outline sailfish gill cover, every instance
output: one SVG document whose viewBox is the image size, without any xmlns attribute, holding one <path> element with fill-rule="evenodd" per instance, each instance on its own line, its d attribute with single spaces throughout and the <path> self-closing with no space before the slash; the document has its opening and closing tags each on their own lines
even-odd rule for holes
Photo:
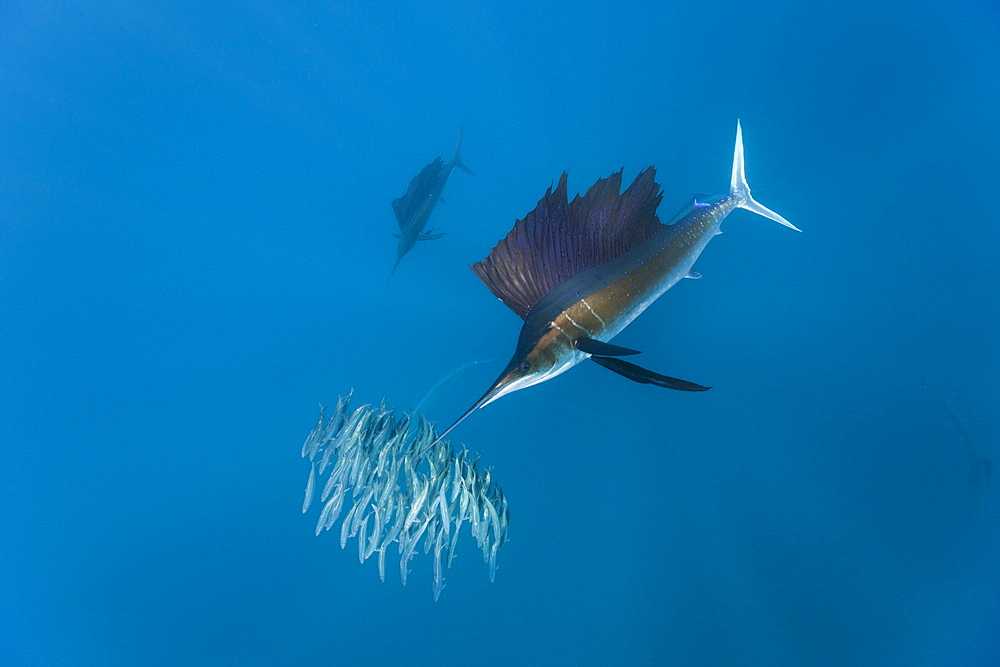
<svg viewBox="0 0 1000 667">
<path fill-rule="evenodd" d="M 554 191 L 550 187 L 534 209 L 516 223 L 509 233 L 492 249 L 487 257 L 472 265 L 472 269 L 493 294 L 522 318 L 551 289 L 581 272 L 618 258 L 656 236 L 663 228 L 655 212 L 663 196 L 655 179 L 655 167 L 651 166 L 638 174 L 626 191 L 621 193 L 622 170 L 597 181 L 582 197 L 578 194 L 572 201 L 568 201 L 566 171 L 562 174 Z"/>
</svg>

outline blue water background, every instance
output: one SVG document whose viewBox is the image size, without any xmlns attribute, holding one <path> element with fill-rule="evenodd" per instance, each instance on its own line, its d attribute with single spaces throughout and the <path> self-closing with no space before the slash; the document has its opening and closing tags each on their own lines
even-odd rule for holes
<svg viewBox="0 0 1000 667">
<path fill-rule="evenodd" d="M 990 666 L 1000 664 L 1000 492 L 996 483 L 975 500 L 961 433 L 926 384 L 951 400 L 981 453 L 999 459 L 1000 240 L 994 191 L 1000 172 L 1000 11 L 994 2 L 925 2 L 882 10 L 867 2 L 575 4 L 63 3 L 11 0 L 0 6 L 0 662 L 13 665 L 565 664 Z M 332 533 L 314 537 L 315 514 L 299 514 L 308 467 L 298 453 L 318 407 L 354 387 L 358 398 L 407 409 L 449 370 L 471 359 L 500 359 L 465 371 L 430 400 L 430 417 L 448 423 L 482 393 L 512 351 L 520 322 L 468 271 L 566 169 L 572 194 L 624 166 L 626 180 L 655 163 L 665 194 L 660 216 L 667 219 L 693 195 L 727 190 L 736 118 L 743 120 L 749 181 L 757 198 L 802 228 L 801 235 L 745 211 L 734 212 L 697 264 L 703 280 L 681 282 L 618 337 L 652 369 L 715 387 L 701 395 L 635 385 L 590 363 L 491 405 L 454 431 L 502 481 L 511 506 L 510 535 L 493 585 L 471 538 L 461 543 L 440 602 L 432 602 L 430 559 L 418 555 L 404 589 L 391 558 L 386 584 Z M 465 160 L 478 176 L 455 172 L 429 225 L 448 236 L 415 248 L 385 289 L 395 250 L 391 202 L 435 155 L 448 157 L 463 122 Z"/>
</svg>

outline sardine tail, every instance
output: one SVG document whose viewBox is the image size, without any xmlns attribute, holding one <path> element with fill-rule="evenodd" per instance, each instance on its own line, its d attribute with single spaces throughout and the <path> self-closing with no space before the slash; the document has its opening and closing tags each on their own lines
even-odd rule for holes
<svg viewBox="0 0 1000 667">
<path fill-rule="evenodd" d="M 737 199 L 739 207 L 753 212 L 779 223 L 796 231 L 802 231 L 782 216 L 764 206 L 752 198 L 745 174 L 745 164 L 741 125 L 738 119 L 731 180 L 730 195 Z"/>
</svg>

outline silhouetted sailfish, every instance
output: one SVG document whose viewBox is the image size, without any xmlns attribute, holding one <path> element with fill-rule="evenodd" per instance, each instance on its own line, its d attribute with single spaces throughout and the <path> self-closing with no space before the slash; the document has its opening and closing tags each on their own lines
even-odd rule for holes
<svg viewBox="0 0 1000 667">
<path fill-rule="evenodd" d="M 969 466 L 969 481 L 971 498 L 978 511 L 983 496 L 991 481 L 993 469 L 993 463 L 978 447 L 971 431 L 950 400 L 941 392 L 932 386 L 925 376 L 924 385 L 944 407 L 957 431 L 966 454 Z"/>
<path fill-rule="evenodd" d="M 624 193 L 620 193 L 622 171 L 597 181 L 585 194 L 567 202 L 567 174 L 563 173 L 554 192 L 551 186 L 533 210 L 511 230 L 472 270 L 501 301 L 524 319 L 514 355 L 499 377 L 476 403 L 438 437 L 439 441 L 476 410 L 509 393 L 551 379 L 588 357 L 601 365 L 631 380 L 684 391 L 705 391 L 708 387 L 655 373 L 617 357 L 639 353 L 608 342 L 680 279 L 701 277 L 691 268 L 710 240 L 720 232 L 720 224 L 735 208 L 745 208 L 800 232 L 794 225 L 754 200 L 745 178 L 742 133 L 738 122 L 729 194 L 709 203 L 694 202 L 691 212 L 672 224 L 662 225 L 655 214 L 662 197 L 653 166 L 640 173 Z"/>
<path fill-rule="evenodd" d="M 430 163 L 412 179 L 405 194 L 391 202 L 394 213 L 400 228 L 399 241 L 397 248 L 397 257 L 388 281 L 390 281 L 402 258 L 420 241 L 437 239 L 443 237 L 444 233 L 423 232 L 426 223 L 441 195 L 453 168 L 457 167 L 469 174 L 475 175 L 462 161 L 460 155 L 460 148 L 464 126 L 458 133 L 452 160 L 445 164 L 440 156 Z"/>
</svg>

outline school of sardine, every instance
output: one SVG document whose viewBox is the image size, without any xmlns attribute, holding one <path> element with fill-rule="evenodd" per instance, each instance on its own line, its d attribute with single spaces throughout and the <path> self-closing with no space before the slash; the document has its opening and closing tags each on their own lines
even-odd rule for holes
<svg viewBox="0 0 1000 667">
<path fill-rule="evenodd" d="M 316 535 L 332 528 L 341 517 L 340 544 L 345 549 L 350 538 L 356 538 L 360 563 L 377 554 L 379 576 L 384 582 L 387 553 L 394 542 L 398 547 L 401 582 L 406 585 L 409 563 L 422 543 L 424 554 L 433 552 L 433 595 L 437 601 L 444 586 L 443 565 L 451 566 L 462 525 L 468 524 L 489 568 L 490 581 L 495 579 L 497 553 L 506 541 L 509 518 L 508 504 L 499 484 L 492 478 L 490 469 L 480 470 L 477 457 L 472 459 L 463 445 L 459 450 L 446 440 L 427 447 L 438 438 L 434 427 L 418 410 L 398 418 L 383 400 L 378 407 L 367 404 L 351 409 L 352 392 L 339 398 L 332 410 L 321 407 L 317 423 L 304 442 L 301 454 L 311 462 L 302 510 L 308 512 L 318 491 L 322 507 L 316 527 Z"/>
</svg>

